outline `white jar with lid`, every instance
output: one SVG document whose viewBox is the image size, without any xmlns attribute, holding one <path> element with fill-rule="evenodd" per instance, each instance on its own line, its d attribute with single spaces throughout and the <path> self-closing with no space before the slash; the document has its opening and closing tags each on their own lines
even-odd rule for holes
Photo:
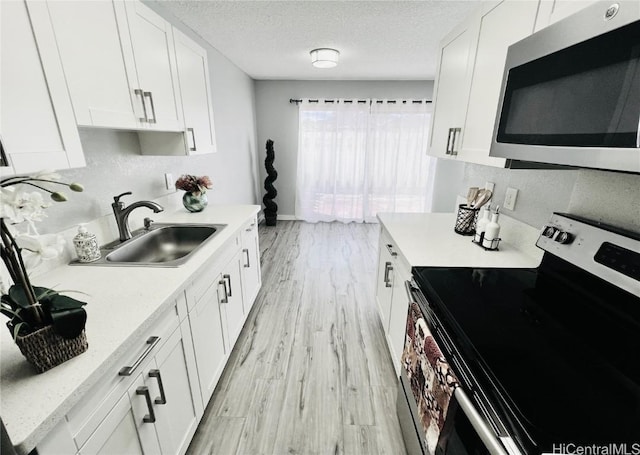
<svg viewBox="0 0 640 455">
<path fill-rule="evenodd" d="M 73 239 L 73 241 L 79 262 L 92 262 L 100 259 L 101 255 L 96 235 L 89 232 L 84 225 L 79 225 L 77 234 Z"/>
</svg>

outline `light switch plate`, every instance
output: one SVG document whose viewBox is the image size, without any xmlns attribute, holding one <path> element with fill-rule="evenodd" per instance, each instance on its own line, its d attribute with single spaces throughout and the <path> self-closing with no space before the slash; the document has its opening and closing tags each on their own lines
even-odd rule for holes
<svg viewBox="0 0 640 455">
<path fill-rule="evenodd" d="M 515 210 L 515 206 L 517 198 L 518 192 L 518 190 L 514 188 L 507 188 L 504 202 L 503 207 L 507 209 L 512 211 Z"/>
<path fill-rule="evenodd" d="M 174 184 L 173 177 L 171 173 L 164 173 L 165 179 L 166 190 L 170 190 L 174 189 Z"/>
</svg>

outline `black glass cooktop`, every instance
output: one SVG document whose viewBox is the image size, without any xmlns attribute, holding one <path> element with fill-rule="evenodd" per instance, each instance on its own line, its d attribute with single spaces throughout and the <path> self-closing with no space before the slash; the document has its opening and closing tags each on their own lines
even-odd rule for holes
<svg viewBox="0 0 640 455">
<path fill-rule="evenodd" d="M 414 278 L 434 311 L 455 337 L 464 357 L 478 376 L 488 378 L 483 387 L 497 407 L 510 409 L 502 417 L 512 424 L 511 430 L 520 441 L 535 440 L 535 452 L 552 451 L 554 443 L 591 444 L 637 443 L 640 450 L 640 299 L 551 256 L 546 256 L 540 269 L 422 268 L 413 268 Z"/>
</svg>

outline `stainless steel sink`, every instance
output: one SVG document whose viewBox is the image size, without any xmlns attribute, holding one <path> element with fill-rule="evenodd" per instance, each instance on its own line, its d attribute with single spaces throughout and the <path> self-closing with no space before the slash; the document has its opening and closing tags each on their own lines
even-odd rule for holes
<svg viewBox="0 0 640 455">
<path fill-rule="evenodd" d="M 186 262 L 190 256 L 223 229 L 227 225 L 211 224 L 153 224 L 149 230 L 141 229 L 132 233 L 133 237 L 129 240 L 121 243 L 116 241 L 101 248 L 102 256 L 99 260 L 88 263 L 82 263 L 73 260 L 72 265 L 150 266 L 161 267 L 173 267 L 178 266 Z"/>
</svg>

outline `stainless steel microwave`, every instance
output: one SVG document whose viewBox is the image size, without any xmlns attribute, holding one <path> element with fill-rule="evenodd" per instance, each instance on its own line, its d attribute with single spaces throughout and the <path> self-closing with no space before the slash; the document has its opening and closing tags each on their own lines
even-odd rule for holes
<svg viewBox="0 0 640 455">
<path fill-rule="evenodd" d="M 510 46 L 508 50 L 490 155 L 515 160 L 640 173 L 640 0 L 612 2 L 598 2 Z"/>
</svg>

